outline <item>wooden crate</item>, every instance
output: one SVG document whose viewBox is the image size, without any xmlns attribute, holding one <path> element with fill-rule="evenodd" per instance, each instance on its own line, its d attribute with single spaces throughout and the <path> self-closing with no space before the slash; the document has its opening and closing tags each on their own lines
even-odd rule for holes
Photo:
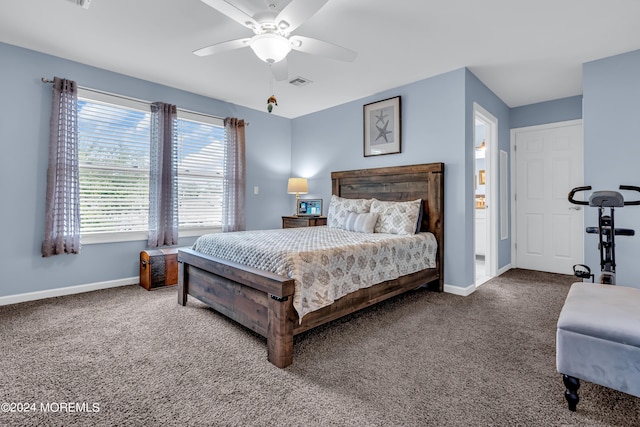
<svg viewBox="0 0 640 427">
<path fill-rule="evenodd" d="M 166 249 L 153 249 L 145 250 L 140 252 L 140 285 L 146 289 L 150 290 L 161 287 L 175 285 L 178 283 L 178 265 L 177 258 L 178 248 L 168 248 Z"/>
</svg>

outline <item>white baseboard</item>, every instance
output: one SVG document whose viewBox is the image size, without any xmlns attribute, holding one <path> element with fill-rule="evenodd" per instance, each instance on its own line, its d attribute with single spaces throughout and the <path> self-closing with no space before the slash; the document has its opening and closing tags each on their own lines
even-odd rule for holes
<svg viewBox="0 0 640 427">
<path fill-rule="evenodd" d="M 475 291 L 476 287 L 475 284 L 470 285 L 466 288 L 455 286 L 444 284 L 444 292 L 445 292 L 461 296 L 467 296 L 471 294 Z"/>
<path fill-rule="evenodd" d="M 98 290 L 123 286 L 131 285 L 139 283 L 139 276 L 109 281 L 87 284 L 34 292 L 20 294 L 0 297 L 0 306 L 55 297 L 76 294 Z"/>
<path fill-rule="evenodd" d="M 507 265 L 503 267 L 498 270 L 497 275 L 498 276 L 503 274 L 512 268 L 511 264 L 507 264 Z"/>
<path fill-rule="evenodd" d="M 455 286 L 444 284 L 444 292 L 445 292 L 461 296 L 467 296 L 472 294 L 477 288 L 475 284 L 470 285 L 464 288 L 463 287 Z M 509 264 L 499 269 L 496 276 L 503 274 L 512 268 L 511 264 Z"/>
</svg>

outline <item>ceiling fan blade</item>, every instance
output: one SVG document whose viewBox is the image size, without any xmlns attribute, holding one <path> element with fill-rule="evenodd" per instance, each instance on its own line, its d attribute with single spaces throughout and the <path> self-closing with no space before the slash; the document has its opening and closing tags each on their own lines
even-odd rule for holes
<svg viewBox="0 0 640 427">
<path fill-rule="evenodd" d="M 276 16 L 275 21 L 276 25 L 282 30 L 290 33 L 316 13 L 329 0 L 293 0 Z"/>
<path fill-rule="evenodd" d="M 192 52 L 196 55 L 201 56 L 206 56 L 220 53 L 249 46 L 248 43 L 251 38 L 243 38 L 219 43 L 198 49 Z"/>
<path fill-rule="evenodd" d="M 259 26 L 258 22 L 249 15 L 244 12 L 233 5 L 224 0 L 200 0 L 204 3 L 213 8 L 244 26 L 253 29 L 257 29 Z"/>
<path fill-rule="evenodd" d="M 271 70 L 274 77 L 276 81 L 283 81 L 288 79 L 288 67 L 286 57 L 284 59 L 278 62 L 271 64 L 270 65 Z"/>
<path fill-rule="evenodd" d="M 355 60 L 357 56 L 357 53 L 353 51 L 337 45 L 327 42 L 308 37 L 295 35 L 289 38 L 293 49 L 305 53 L 322 56 L 346 62 L 351 62 Z"/>
</svg>

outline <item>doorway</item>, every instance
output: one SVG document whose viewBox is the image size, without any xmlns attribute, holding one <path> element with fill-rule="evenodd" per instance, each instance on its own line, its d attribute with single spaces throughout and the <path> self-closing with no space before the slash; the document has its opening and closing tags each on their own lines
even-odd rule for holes
<svg viewBox="0 0 640 427">
<path fill-rule="evenodd" d="M 474 169 L 474 261 L 474 272 L 475 283 L 478 287 L 496 275 L 497 265 L 497 236 L 496 232 L 497 204 L 497 164 L 498 145 L 497 136 L 497 119 L 479 105 L 474 102 L 474 145 L 473 149 Z"/>
</svg>

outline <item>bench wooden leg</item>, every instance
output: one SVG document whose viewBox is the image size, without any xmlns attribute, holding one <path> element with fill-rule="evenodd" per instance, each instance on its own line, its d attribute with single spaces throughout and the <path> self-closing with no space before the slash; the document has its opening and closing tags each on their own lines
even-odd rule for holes
<svg viewBox="0 0 640 427">
<path fill-rule="evenodd" d="M 178 262 L 178 304 L 184 306 L 185 306 L 187 302 L 188 292 L 188 273 L 185 267 L 183 262 Z"/>
<path fill-rule="evenodd" d="M 577 392 L 580 386 L 579 379 L 568 375 L 563 374 L 563 382 L 566 388 L 565 393 L 565 398 L 567 401 L 569 410 L 575 412 L 577 404 L 579 401 L 579 397 Z"/>
</svg>

